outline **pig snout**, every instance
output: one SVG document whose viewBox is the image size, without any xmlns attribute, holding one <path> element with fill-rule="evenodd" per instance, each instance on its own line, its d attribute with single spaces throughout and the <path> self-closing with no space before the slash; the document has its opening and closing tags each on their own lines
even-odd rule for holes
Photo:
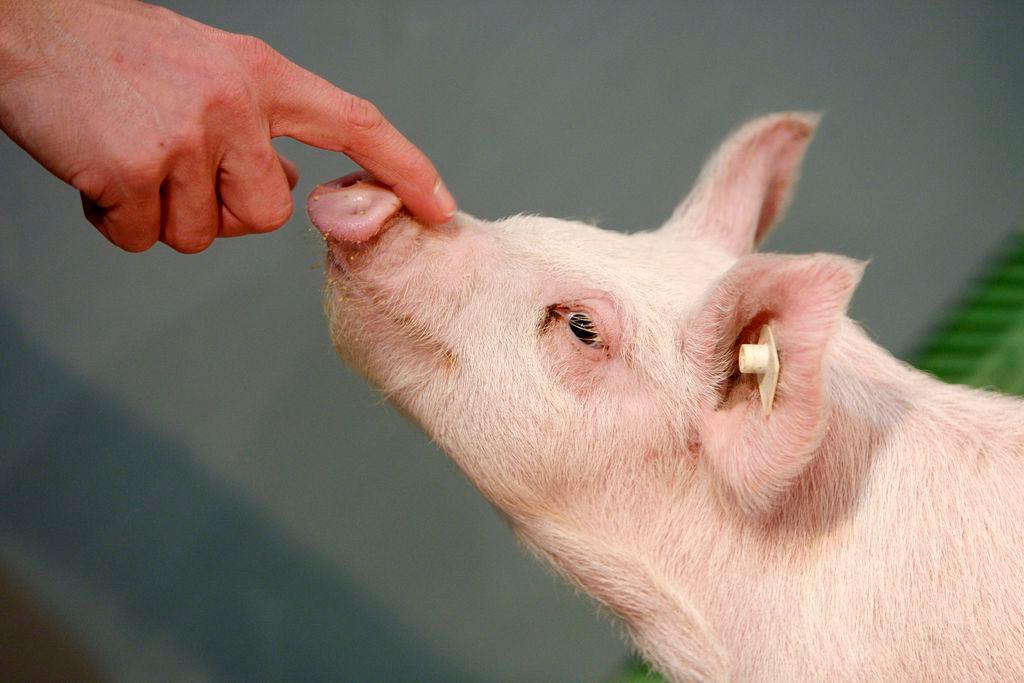
<svg viewBox="0 0 1024 683">
<path fill-rule="evenodd" d="M 372 178 L 366 172 L 360 171 L 317 186 L 311 193 L 307 201 L 307 212 L 315 227 L 331 242 L 355 244 L 363 243 L 378 235 L 389 221 L 402 207 L 401 201 L 395 194 Z"/>
</svg>

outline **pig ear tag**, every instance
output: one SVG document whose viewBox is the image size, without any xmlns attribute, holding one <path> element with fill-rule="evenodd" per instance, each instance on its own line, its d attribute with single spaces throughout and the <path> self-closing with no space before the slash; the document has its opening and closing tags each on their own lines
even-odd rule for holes
<svg viewBox="0 0 1024 683">
<path fill-rule="evenodd" d="M 777 350 L 773 334 L 770 325 L 764 325 L 761 329 L 758 344 L 742 344 L 739 351 L 739 369 L 742 374 L 756 374 L 764 415 L 770 415 L 777 386 L 779 371 L 779 362 Z"/>
</svg>

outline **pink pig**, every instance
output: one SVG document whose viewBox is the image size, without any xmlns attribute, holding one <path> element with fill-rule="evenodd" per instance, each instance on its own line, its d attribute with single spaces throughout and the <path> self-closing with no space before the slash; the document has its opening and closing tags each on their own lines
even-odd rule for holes
<svg viewBox="0 0 1024 683">
<path fill-rule="evenodd" d="M 525 544 L 624 620 L 638 651 L 671 680 L 863 681 L 906 680 L 1024 680 L 1024 401 L 942 383 L 892 358 L 844 314 L 864 264 L 830 254 L 799 256 L 752 253 L 784 210 L 818 116 L 787 112 L 755 119 L 730 137 L 704 168 L 692 192 L 660 230 L 628 235 L 573 221 L 522 215 L 491 223 L 461 213 L 444 226 L 424 226 L 409 217 L 393 194 L 362 175 L 315 188 L 308 213 L 328 242 L 326 309 L 337 350 L 425 429 L 508 520 Z M 736 370 L 739 345 L 755 341 L 764 323 L 775 331 L 781 368 L 772 413 L 764 415 L 755 379 Z"/>
</svg>

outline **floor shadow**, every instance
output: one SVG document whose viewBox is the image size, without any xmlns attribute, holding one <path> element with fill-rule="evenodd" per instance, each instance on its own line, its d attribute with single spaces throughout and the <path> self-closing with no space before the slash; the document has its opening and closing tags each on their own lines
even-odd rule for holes
<svg viewBox="0 0 1024 683">
<path fill-rule="evenodd" d="M 0 440 L 0 524 L 45 560 L 116 603 L 138 629 L 168 637 L 219 678 L 230 680 L 404 681 L 469 681 L 456 662 L 442 661 L 384 611 L 376 608 L 327 562 L 304 549 L 279 530 L 264 513 L 196 466 L 187 448 L 41 354 L 18 329 L 15 320 L 0 306 Z"/>
</svg>

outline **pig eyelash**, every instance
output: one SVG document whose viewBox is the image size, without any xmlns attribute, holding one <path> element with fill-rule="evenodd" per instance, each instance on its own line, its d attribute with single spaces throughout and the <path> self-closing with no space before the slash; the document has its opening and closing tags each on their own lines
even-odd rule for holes
<svg viewBox="0 0 1024 683">
<path fill-rule="evenodd" d="M 594 348 L 603 348 L 603 341 L 597 330 L 592 318 L 586 313 L 574 311 L 568 314 L 565 318 L 569 326 L 570 330 L 578 340 L 585 344 Z"/>
<path fill-rule="evenodd" d="M 598 349 L 603 349 L 605 344 L 591 315 L 585 311 L 574 310 L 560 306 L 551 306 L 549 310 L 549 321 L 557 316 L 566 322 L 569 330 L 579 342 L 591 348 Z"/>
</svg>

